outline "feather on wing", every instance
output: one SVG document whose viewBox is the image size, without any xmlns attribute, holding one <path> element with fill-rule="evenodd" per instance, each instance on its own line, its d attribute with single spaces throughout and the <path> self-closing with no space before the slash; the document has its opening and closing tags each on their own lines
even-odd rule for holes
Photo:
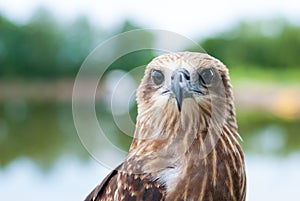
<svg viewBox="0 0 300 201">
<path fill-rule="evenodd" d="M 118 201 L 116 200 L 137 201 L 161 201 L 165 200 L 165 187 L 157 180 L 153 180 L 149 179 L 149 177 L 144 174 L 131 174 L 124 172 L 120 171 L 122 164 L 119 166 L 109 174 L 106 177 L 86 198 L 85 201 L 104 201 L 113 200 Z"/>
</svg>

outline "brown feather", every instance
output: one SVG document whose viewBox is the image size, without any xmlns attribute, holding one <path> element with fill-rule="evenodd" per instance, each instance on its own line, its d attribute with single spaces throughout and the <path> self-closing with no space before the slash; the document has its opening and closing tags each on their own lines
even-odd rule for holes
<svg viewBox="0 0 300 201">
<path fill-rule="evenodd" d="M 105 189 L 106 189 L 108 185 L 111 181 L 113 177 L 115 177 L 118 172 L 118 171 L 122 164 L 120 165 L 115 169 L 108 174 L 98 186 L 96 186 L 94 190 L 85 198 L 85 201 L 93 201 L 99 199 L 99 198 L 103 192 L 104 190 Z"/>
<path fill-rule="evenodd" d="M 100 201 L 113 200 L 152 200 L 157 201 L 164 200 L 168 201 L 195 200 L 204 201 L 209 200 L 244 201 L 246 196 L 246 176 L 244 166 L 244 155 L 238 141 L 240 137 L 237 130 L 233 97 L 228 70 L 220 61 L 206 54 L 186 52 L 163 55 L 157 58 L 147 66 L 144 77 L 137 91 L 138 114 L 136 128 L 133 141 L 128 154 L 124 163 L 115 170 L 88 196 L 86 200 L 96 200 Z M 203 88 L 205 91 L 204 95 L 192 95 L 188 98 L 184 99 L 181 111 L 178 110 L 174 97 L 163 95 L 162 91 L 168 87 L 171 81 L 171 74 L 178 68 L 185 68 L 191 75 L 190 82 L 196 82 L 202 69 L 213 68 L 216 73 L 212 88 Z M 151 73 L 153 69 L 163 72 L 166 79 L 161 86 L 154 85 L 151 78 Z"/>
</svg>

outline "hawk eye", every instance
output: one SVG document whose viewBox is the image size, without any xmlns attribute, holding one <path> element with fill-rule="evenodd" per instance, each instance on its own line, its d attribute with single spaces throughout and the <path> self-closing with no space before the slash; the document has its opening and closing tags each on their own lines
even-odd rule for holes
<svg viewBox="0 0 300 201">
<path fill-rule="evenodd" d="M 211 84 L 215 73 L 212 68 L 208 68 L 210 69 L 204 69 L 200 74 L 200 82 L 202 85 L 207 87 L 208 86 Z"/>
<path fill-rule="evenodd" d="M 159 85 L 161 85 L 164 81 L 164 76 L 161 71 L 157 70 L 153 70 L 151 74 L 152 79 L 154 83 L 154 84 Z"/>
</svg>

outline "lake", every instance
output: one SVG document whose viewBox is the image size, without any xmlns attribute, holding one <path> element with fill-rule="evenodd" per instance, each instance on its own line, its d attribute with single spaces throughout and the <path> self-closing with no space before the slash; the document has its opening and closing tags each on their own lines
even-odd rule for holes
<svg viewBox="0 0 300 201">
<path fill-rule="evenodd" d="M 37 200 L 82 200 L 111 169 L 103 166 L 90 155 L 81 142 L 75 128 L 72 113 L 71 104 L 67 102 L 28 102 L 19 99 L 2 102 L 0 108 L 0 200 L 11 200 L 20 199 L 28 201 Z M 243 139 L 242 145 L 246 154 L 246 165 L 248 181 L 248 187 L 247 200 L 261 201 L 265 200 L 295 200 L 298 194 L 300 175 L 300 129 L 299 118 L 282 118 L 273 114 L 259 110 L 248 110 L 244 108 L 237 108 L 237 116 L 240 133 Z M 99 122 L 103 124 L 103 128 L 111 136 L 106 136 L 113 145 L 119 148 L 119 155 L 115 155 L 109 151 L 105 143 L 95 143 L 100 153 L 111 159 L 116 159 L 112 166 L 122 160 L 125 152 L 130 145 L 131 137 L 124 134 L 118 129 L 109 113 L 104 106 L 99 104 L 96 109 Z M 136 113 L 135 106 L 130 113 L 133 119 Z"/>
</svg>

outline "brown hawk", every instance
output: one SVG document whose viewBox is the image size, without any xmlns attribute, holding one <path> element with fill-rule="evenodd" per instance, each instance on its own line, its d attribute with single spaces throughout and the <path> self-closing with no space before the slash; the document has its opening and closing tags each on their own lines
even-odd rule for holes
<svg viewBox="0 0 300 201">
<path fill-rule="evenodd" d="M 243 152 L 238 141 L 240 137 L 237 130 L 233 97 L 228 70 L 220 61 L 207 54 L 188 52 L 179 52 L 160 56 L 151 61 L 146 68 L 145 73 L 137 92 L 138 113 L 135 134 L 128 155 L 123 163 L 109 174 L 87 197 L 86 201 L 139 200 L 159 201 L 163 200 L 170 201 L 184 200 L 191 201 L 244 201 L 246 193 L 246 179 Z"/>
</svg>

